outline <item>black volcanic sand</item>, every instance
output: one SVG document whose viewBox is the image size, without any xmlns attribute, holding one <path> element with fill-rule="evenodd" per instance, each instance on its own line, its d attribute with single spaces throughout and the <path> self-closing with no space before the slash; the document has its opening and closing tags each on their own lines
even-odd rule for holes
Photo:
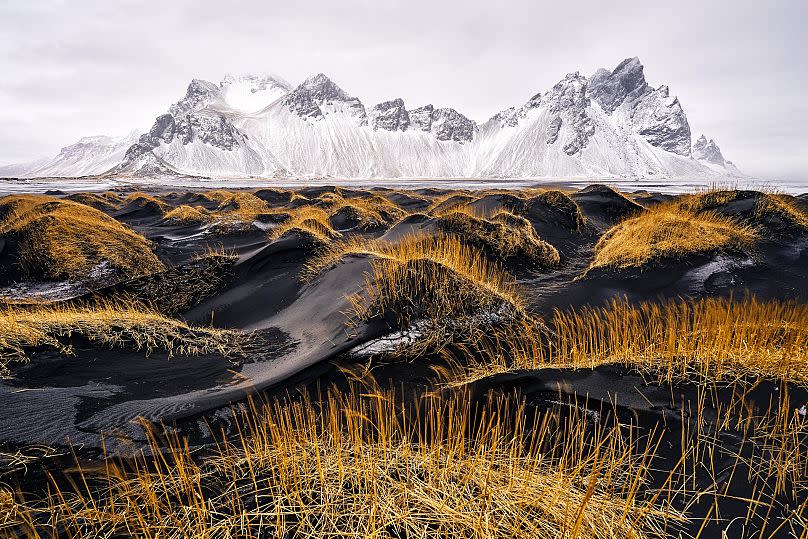
<svg viewBox="0 0 808 539">
<path fill-rule="evenodd" d="M 217 230 L 207 225 L 185 225 L 166 221 L 160 204 L 141 201 L 103 210 L 153 241 L 157 255 L 169 266 L 166 272 L 94 291 L 94 296 L 111 296 L 124 292 L 166 309 L 192 323 L 256 332 L 246 356 L 232 359 L 215 356 L 166 358 L 164 354 L 101 349 L 77 339 L 75 356 L 65 357 L 51 351 L 32 350 L 30 363 L 14 368 L 14 377 L 0 381 L 0 453 L 42 444 L 61 447 L 69 440 L 87 458 L 97 457 L 103 432 L 110 450 L 137 448 L 145 439 L 137 418 L 174 426 L 198 444 L 209 442 L 206 424 L 226 423 L 228 406 L 256 393 L 269 397 L 295 392 L 295 388 L 346 387 L 346 379 L 334 365 L 358 360 L 348 351 L 391 331 L 381 320 L 348 327 L 345 312 L 351 308 L 346 296 L 361 291 L 371 258 L 352 255 L 309 282 L 301 281 L 300 270 L 319 248 L 311 238 L 294 232 L 270 242 L 266 234 L 277 222 L 270 216 L 236 230 Z M 669 201 L 669 196 L 640 192 L 631 198 L 597 184 L 573 193 L 550 192 L 525 200 L 502 192 L 485 196 L 428 189 L 404 192 L 381 189 L 372 191 L 414 214 L 385 229 L 354 232 L 394 241 L 414 232 L 433 234 L 437 227 L 428 212 L 434 198 L 449 195 L 437 211 L 470 201 L 473 209 L 486 213 L 501 208 L 525 216 L 541 238 L 558 248 L 562 264 L 553 270 L 523 271 L 515 275 L 535 312 L 545 314 L 556 308 L 601 305 L 621 295 L 634 302 L 671 298 L 753 294 L 764 299 L 808 301 L 808 236 L 779 228 L 750 252 L 665 261 L 644 269 L 587 271 L 598 238 L 611 226 L 655 204 Z M 634 373 L 614 368 L 576 371 L 546 370 L 497 376 L 476 382 L 469 389 L 476 400 L 489 393 L 519 395 L 536 414 L 564 402 L 589 411 L 598 422 L 615 416 L 649 432 L 662 424 L 663 443 L 652 482 L 661 481 L 668 463 L 681 449 L 681 429 L 692 419 L 682 415 L 696 396 L 697 385 L 668 386 L 647 383 Z M 409 395 L 431 389 L 430 360 L 378 368 L 378 380 L 393 380 L 391 386 L 407 386 Z M 276 212 L 307 203 L 334 187 L 300 189 L 295 202 L 288 191 L 265 189 L 254 192 Z M 759 409 L 788 389 L 793 402 L 808 402 L 805 390 L 762 383 L 747 395 Z M 154 193 L 169 209 L 185 203 L 213 206 L 197 193 L 158 193 Z M 739 438 L 724 434 L 711 464 L 720 470 L 739 446 Z M 747 199 L 717 209 L 735 217 L 745 217 Z M 730 494 L 749 491 L 740 471 L 726 488 Z M 746 511 L 746 505 L 726 502 L 722 516 Z M 235 256 L 196 259 L 211 248 Z M 732 388 L 716 389 L 718 402 L 732 397 Z M 368 192 L 340 189 L 342 197 L 360 196 Z M 706 529 L 702 537 L 713 537 L 717 530 Z M 0 264 L 5 241 L 0 237 Z"/>
</svg>

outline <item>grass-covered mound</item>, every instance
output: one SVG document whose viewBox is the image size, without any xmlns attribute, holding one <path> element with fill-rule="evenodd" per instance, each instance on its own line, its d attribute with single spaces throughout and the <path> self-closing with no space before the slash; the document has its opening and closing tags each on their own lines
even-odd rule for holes
<svg viewBox="0 0 808 539">
<path fill-rule="evenodd" d="M 355 321 L 384 320 L 392 330 L 409 331 L 417 324 L 419 339 L 405 353 L 416 355 L 442 342 L 449 342 L 478 326 L 485 320 L 518 318 L 524 315 L 524 302 L 511 275 L 476 249 L 468 246 L 455 236 L 411 234 L 394 243 L 353 237 L 333 243 L 308 263 L 304 271 L 304 278 L 311 279 L 349 256 L 366 256 L 371 258 L 371 268 L 365 275 L 364 289 L 348 298 L 354 307 L 348 315 Z"/>
<path fill-rule="evenodd" d="M 27 279 L 42 280 L 58 280 L 65 279 L 84 280 L 100 271 L 113 273 L 121 277 L 131 277 L 161 270 L 164 266 L 153 252 L 147 240 L 109 216 L 87 205 L 40 195 L 12 195 L 0 199 L 0 236 L 4 241 L 0 279 L 7 282 Z"/>
<path fill-rule="evenodd" d="M 697 213 L 714 212 L 755 228 L 761 233 L 767 235 L 776 235 L 783 232 L 808 232 L 808 214 L 795 197 L 789 195 L 754 191 L 734 190 L 712 190 L 701 193 L 682 195 L 676 203 L 678 207 Z"/>
<path fill-rule="evenodd" d="M 216 225 L 217 230 L 221 232 L 229 232 L 249 228 L 258 217 L 271 213 L 268 204 L 263 200 L 251 193 L 242 191 L 233 191 L 215 190 L 201 193 L 198 200 L 179 205 L 165 213 L 164 218 L 167 222 L 196 225 Z"/>
<path fill-rule="evenodd" d="M 144 351 L 147 355 L 160 349 L 171 355 L 196 355 L 214 352 L 226 356 L 237 353 L 245 336 L 231 331 L 193 327 L 137 303 L 120 301 L 116 302 L 98 302 L 83 304 L 57 304 L 26 306 L 16 305 L 0 310 L 0 376 L 9 375 L 11 364 L 27 360 L 29 350 L 37 348 L 51 348 L 65 354 L 71 354 L 71 338 L 80 337 L 108 348 L 132 348 Z"/>
<path fill-rule="evenodd" d="M 119 208 L 123 201 L 121 197 L 112 192 L 99 193 L 101 194 L 91 193 L 75 193 L 65 197 L 68 200 L 87 205 L 106 212 L 110 212 Z"/>
<path fill-rule="evenodd" d="M 713 212 L 697 212 L 677 204 L 664 204 L 652 208 L 635 217 L 630 218 L 609 229 L 597 243 L 595 257 L 590 268 L 618 268 L 643 267 L 662 261 L 683 259 L 696 255 L 711 255 L 716 253 L 739 250 L 751 244 L 756 238 L 756 232 L 748 226 Z"/>
<path fill-rule="evenodd" d="M 330 223 L 337 229 L 355 228 L 365 230 L 379 229 L 396 221 L 405 215 L 404 211 L 388 199 L 378 195 L 371 194 L 353 197 L 344 197 L 337 193 L 325 193 L 318 198 L 321 206 L 327 210 L 330 216 Z"/>
<path fill-rule="evenodd" d="M 438 229 L 446 233 L 455 235 L 469 245 L 483 250 L 487 255 L 501 262 L 520 266 L 535 267 L 552 267 L 557 265 L 560 259 L 558 251 L 551 245 L 538 237 L 532 224 L 525 218 L 504 210 L 497 211 L 491 218 L 475 215 L 471 211 L 455 210 L 444 214 L 435 221 Z"/>
<path fill-rule="evenodd" d="M 327 243 L 335 238 L 340 237 L 340 233 L 333 229 L 330 222 L 329 215 L 324 209 L 309 204 L 285 211 L 286 220 L 270 230 L 268 236 L 270 240 L 275 240 L 291 232 L 300 234 L 319 243 Z"/>
</svg>

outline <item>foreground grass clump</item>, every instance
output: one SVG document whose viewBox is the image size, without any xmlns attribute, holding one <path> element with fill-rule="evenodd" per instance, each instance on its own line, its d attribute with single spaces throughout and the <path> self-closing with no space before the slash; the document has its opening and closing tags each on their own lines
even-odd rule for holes
<svg viewBox="0 0 808 539">
<path fill-rule="evenodd" d="M 689 256 L 735 250 L 748 246 L 755 240 L 756 234 L 754 230 L 727 217 L 707 212 L 698 213 L 675 204 L 667 204 L 653 207 L 638 216 L 623 221 L 606 232 L 597 243 L 595 257 L 589 269 L 643 267 L 654 262 L 679 259 Z"/>
<path fill-rule="evenodd" d="M 132 348 L 145 351 L 147 355 L 160 349 L 171 355 L 194 355 L 215 353 L 225 356 L 237 354 L 246 336 L 236 332 L 190 326 L 180 321 L 165 316 L 144 306 L 132 303 L 98 302 L 84 305 L 56 304 L 6 307 L 0 310 L 0 376 L 8 375 L 10 364 L 27 360 L 30 349 L 45 347 L 54 349 L 66 354 L 72 353 L 70 338 L 80 337 L 105 347 Z"/>
<path fill-rule="evenodd" d="M 558 265 L 560 258 L 558 251 L 553 246 L 539 238 L 530 222 L 525 218 L 503 210 L 496 212 L 490 219 L 474 214 L 466 209 L 455 209 L 447 212 L 436 220 L 437 227 L 446 233 L 455 234 L 471 246 L 483 249 L 485 253 L 502 261 L 515 259 L 523 264 L 541 267 L 552 267 Z"/>
<path fill-rule="evenodd" d="M 102 212 L 84 204 L 38 195 L 12 195 L 0 199 L 0 233 L 9 243 L 7 250 L 21 273 L 20 277 L 56 280 L 61 279 L 86 279 L 94 270 L 102 265 L 108 265 L 106 269 L 126 278 L 162 270 L 163 265 L 152 251 L 149 242 L 141 236 Z"/>
<path fill-rule="evenodd" d="M 524 422 L 524 408 L 497 398 L 480 410 L 466 399 L 426 400 L 415 410 L 406 410 L 388 393 L 342 395 L 335 391 L 317 406 L 307 399 L 260 408 L 254 405 L 237 417 L 239 435 L 235 440 L 221 441 L 206 459 L 193 456 L 186 441 L 169 435 L 161 452 L 153 434 L 151 452 L 137 457 L 134 463 L 108 461 L 95 472 L 82 473 L 73 492 L 55 484 L 48 497 L 16 504 L 9 528 L 68 537 L 293 537 L 297 539 L 335 537 L 396 537 L 419 538 L 470 537 L 533 539 L 572 537 L 587 539 L 664 537 L 664 529 L 682 522 L 683 515 L 657 501 L 664 498 L 639 494 L 649 468 L 643 465 L 653 448 L 653 443 L 627 443 L 618 429 L 600 429 L 591 443 L 584 419 L 553 416 Z M 477 414 L 487 419 L 476 423 Z"/>
<path fill-rule="evenodd" d="M 551 331 L 544 330 L 544 326 L 527 320 L 482 331 L 470 344 L 448 354 L 455 373 L 449 377 L 458 380 L 476 379 L 492 374 L 522 369 L 553 367 L 587 368 L 605 364 L 621 364 L 651 372 L 668 381 L 676 379 L 729 380 L 754 377 L 808 385 L 808 306 L 791 302 L 721 299 L 713 298 L 633 305 L 626 300 L 614 300 L 609 306 L 556 312 L 546 322 Z"/>
</svg>

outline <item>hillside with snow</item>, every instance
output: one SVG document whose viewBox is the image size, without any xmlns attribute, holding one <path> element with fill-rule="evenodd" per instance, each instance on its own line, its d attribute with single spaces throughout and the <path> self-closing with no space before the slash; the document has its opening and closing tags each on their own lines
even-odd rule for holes
<svg viewBox="0 0 808 539">
<path fill-rule="evenodd" d="M 714 141 L 702 137 L 693 146 L 689 122 L 679 101 L 666 86 L 652 87 L 646 80 L 639 59 L 631 57 L 612 70 L 601 69 L 589 77 L 571 72 L 550 89 L 479 124 L 454 109 L 427 105 L 410 108 L 399 98 L 368 107 L 321 73 L 294 87 L 278 76 L 228 76 L 219 84 L 193 79 L 185 95 L 154 121 L 149 133 L 120 139 L 93 136 L 66 148 L 54 159 L 0 168 L 0 175 L 17 177 L 105 175 L 119 176 L 194 175 L 217 177 L 340 177 L 344 178 L 447 177 L 552 177 L 693 178 L 716 179 L 741 175 L 737 168 L 724 158 Z"/>
</svg>

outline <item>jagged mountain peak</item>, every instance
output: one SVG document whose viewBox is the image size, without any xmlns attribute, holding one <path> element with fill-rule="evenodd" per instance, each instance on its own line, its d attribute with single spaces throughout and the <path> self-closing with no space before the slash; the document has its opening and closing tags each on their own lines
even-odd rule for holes
<svg viewBox="0 0 808 539">
<path fill-rule="evenodd" d="M 173 116 L 178 116 L 192 112 L 203 108 L 207 106 L 220 96 L 220 87 L 214 83 L 201 79 L 192 79 L 187 88 L 185 96 L 169 108 L 169 113 Z"/>
<path fill-rule="evenodd" d="M 489 177 L 493 176 L 536 177 L 626 176 L 631 177 L 717 177 L 739 173 L 721 154 L 714 141 L 701 137 L 691 146 L 690 128 L 680 102 L 664 84 L 653 88 L 646 82 L 643 64 L 636 57 L 624 59 L 613 70 L 599 69 L 589 79 L 578 72 L 569 73 L 550 89 L 492 117 L 482 128 L 453 108 L 428 105 L 408 110 L 403 99 L 393 98 L 368 108 L 320 72 L 293 88 L 277 75 L 227 75 L 218 85 L 198 78 L 191 81 L 183 97 L 155 121 L 151 129 L 126 150 L 87 138 L 45 167 L 29 163 L 26 174 L 71 175 L 93 171 L 117 155 L 118 172 L 129 174 L 171 172 L 220 176 L 284 175 L 362 177 Z M 23 168 L 7 166 L 1 173 L 18 175 Z"/>
<path fill-rule="evenodd" d="M 368 114 L 368 121 L 370 126 L 375 130 L 383 129 L 389 131 L 404 131 L 408 129 L 410 125 L 410 118 L 409 113 L 406 109 L 403 99 L 398 98 L 387 101 L 374 105 Z"/>
<path fill-rule="evenodd" d="M 724 165 L 726 161 L 720 149 L 713 139 L 709 139 L 703 134 L 700 136 L 693 145 L 692 154 L 695 159 L 719 165 Z"/>
<path fill-rule="evenodd" d="M 323 105 L 343 104 L 350 114 L 358 119 L 360 124 L 364 124 L 366 117 L 365 109 L 360 100 L 351 96 L 324 74 L 319 73 L 308 78 L 285 96 L 283 103 L 302 118 L 315 120 L 323 118 L 328 111 L 323 109 Z"/>
<path fill-rule="evenodd" d="M 638 57 L 624 59 L 611 73 L 604 69 L 599 70 L 591 77 L 588 87 L 588 96 L 598 103 L 605 112 L 611 113 L 626 101 L 632 104 L 643 95 L 651 90 L 645 79 L 643 66 Z"/>
</svg>

